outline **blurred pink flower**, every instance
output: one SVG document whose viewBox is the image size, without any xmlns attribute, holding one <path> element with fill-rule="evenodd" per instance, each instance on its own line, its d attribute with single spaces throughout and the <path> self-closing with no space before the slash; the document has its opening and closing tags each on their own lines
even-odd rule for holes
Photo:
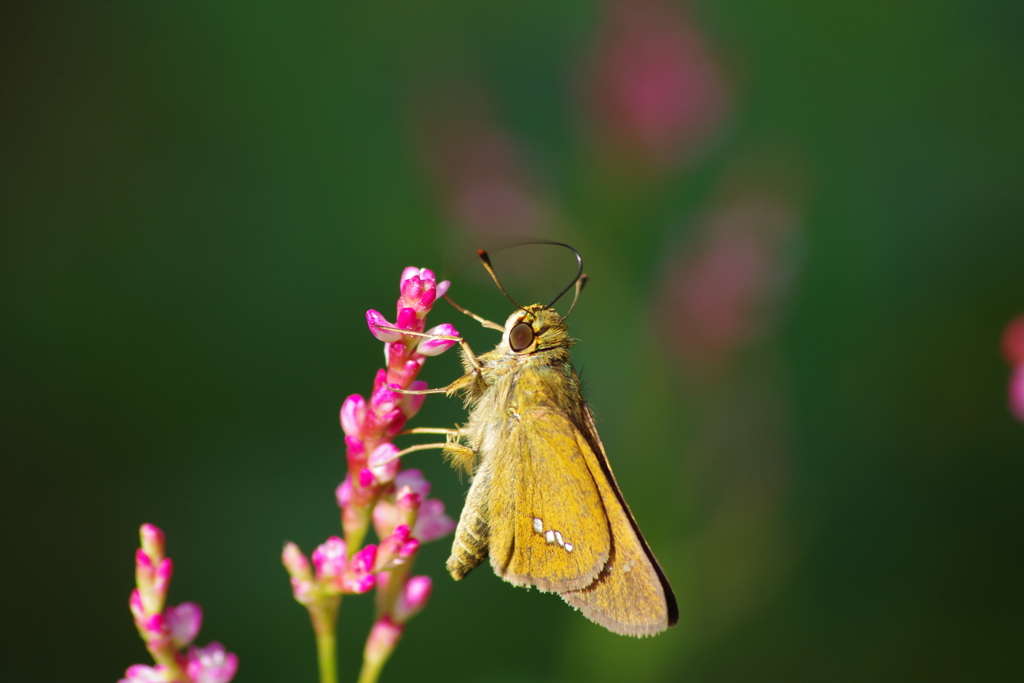
<svg viewBox="0 0 1024 683">
<path fill-rule="evenodd" d="M 188 656 L 187 672 L 193 683 L 227 683 L 232 680 L 237 670 L 238 662 L 236 655 L 225 651 L 224 647 L 219 642 L 213 642 L 204 648 L 193 647 L 189 649 Z"/>
<path fill-rule="evenodd" d="M 526 155 L 516 140 L 497 123 L 486 94 L 476 84 L 450 83 L 434 86 L 418 113 L 417 129 L 423 165 L 433 185 L 443 213 L 449 222 L 476 245 L 484 242 L 493 246 L 495 237 L 507 236 L 520 237 L 527 236 L 542 237 L 549 232 L 555 221 L 555 216 L 541 184 L 525 159 Z"/>
<path fill-rule="evenodd" d="M 167 667 L 160 665 L 153 667 L 145 665 L 138 664 L 128 667 L 125 673 L 125 678 L 120 679 L 118 683 L 170 683 Z"/>
<path fill-rule="evenodd" d="M 1019 420 L 1024 421 L 1024 314 L 1013 319 L 1006 327 L 1002 336 L 1002 349 L 1005 357 L 1012 367 L 1012 371 L 1008 389 L 1008 401 L 1011 412 Z"/>
<path fill-rule="evenodd" d="M 202 610 L 199 605 L 190 602 L 180 603 L 177 607 L 166 607 L 164 614 L 173 644 L 176 648 L 181 649 L 192 643 L 201 628 L 202 618 Z"/>
<path fill-rule="evenodd" d="M 235 654 L 225 652 L 221 644 L 213 643 L 205 649 L 190 648 L 187 656 L 180 651 L 194 640 L 200 629 L 202 621 L 202 610 L 197 604 L 188 602 L 165 607 L 166 596 L 173 570 L 170 558 L 164 556 L 165 537 L 163 531 L 151 524 L 144 524 L 140 529 L 140 547 L 136 552 L 136 587 L 129 597 L 129 607 L 139 634 L 157 665 L 153 667 L 138 664 L 128 668 L 122 683 L 226 683 L 231 680 L 238 665 Z"/>
<path fill-rule="evenodd" d="M 416 576 L 409 579 L 403 589 L 395 608 L 395 620 L 399 623 L 405 623 L 423 609 L 428 601 L 432 591 L 432 579 L 428 576 Z"/>
<path fill-rule="evenodd" d="M 657 322 L 669 346 L 691 370 L 700 373 L 715 369 L 772 323 L 776 305 L 792 274 L 793 263 L 789 253 L 796 230 L 796 212 L 785 200 L 771 193 L 755 193 L 729 202 L 698 225 L 694 238 L 671 259 L 656 314 Z"/>
<path fill-rule="evenodd" d="M 613 0 L 608 3 L 603 26 L 588 68 L 587 106 L 603 145 L 642 162 L 657 164 L 674 163 L 705 146 L 723 118 L 726 109 L 727 87 L 719 66 L 701 32 L 682 11 L 665 0 Z"/>
</svg>

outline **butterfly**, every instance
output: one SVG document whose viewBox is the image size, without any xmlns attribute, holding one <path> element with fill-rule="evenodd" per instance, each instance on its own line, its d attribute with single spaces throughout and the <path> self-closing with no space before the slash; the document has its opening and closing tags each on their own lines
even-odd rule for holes
<svg viewBox="0 0 1024 683">
<path fill-rule="evenodd" d="M 488 558 L 496 574 L 511 584 L 556 593 L 592 621 L 618 634 L 648 637 L 678 623 L 678 608 L 669 582 L 643 536 L 614 477 L 592 413 L 581 395 L 579 378 L 571 363 L 570 349 L 573 344 L 564 318 L 550 307 L 574 285 L 577 298 L 583 286 L 582 260 L 574 248 L 580 269 L 575 280 L 551 304 L 520 306 L 506 294 L 483 250 L 478 253 L 493 280 L 518 309 L 500 326 L 451 303 L 489 328 L 502 330 L 502 339 L 493 350 L 477 356 L 461 338 L 464 375 L 439 392 L 462 395 L 469 412 L 468 420 L 456 430 L 409 430 L 413 432 L 446 432 L 445 455 L 472 474 L 471 485 L 459 520 L 447 569 L 457 581 Z"/>
</svg>

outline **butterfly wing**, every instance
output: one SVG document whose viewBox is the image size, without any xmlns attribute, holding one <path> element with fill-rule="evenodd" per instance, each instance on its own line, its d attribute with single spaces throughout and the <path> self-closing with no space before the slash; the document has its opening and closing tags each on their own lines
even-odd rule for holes
<svg viewBox="0 0 1024 683">
<path fill-rule="evenodd" d="M 616 483 L 589 411 L 585 414 L 588 436 L 578 432 L 581 448 L 593 478 L 597 484 L 603 507 L 610 526 L 612 539 L 608 561 L 596 580 L 584 588 L 560 593 L 567 603 L 581 610 L 587 618 L 616 633 L 633 636 L 655 635 L 678 622 L 678 609 L 674 595 L 661 568 L 642 535 Z"/>
<path fill-rule="evenodd" d="M 582 588 L 592 584 L 607 563 L 610 540 L 610 528 L 602 506 L 600 491 L 580 445 L 575 426 L 564 414 L 549 406 L 535 405 L 525 409 L 505 424 L 505 437 L 499 452 L 485 459 L 491 481 L 511 484 L 505 487 L 489 486 L 488 511 L 504 523 L 490 526 L 489 551 L 491 562 L 497 574 L 514 585 L 534 586 L 543 591 L 560 592 Z"/>
</svg>

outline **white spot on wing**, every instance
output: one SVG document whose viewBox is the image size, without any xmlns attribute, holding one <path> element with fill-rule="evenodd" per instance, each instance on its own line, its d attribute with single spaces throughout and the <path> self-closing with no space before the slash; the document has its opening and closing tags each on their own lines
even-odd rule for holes
<svg viewBox="0 0 1024 683">
<path fill-rule="evenodd" d="M 555 531 L 555 537 L 556 541 L 560 546 L 564 546 L 564 541 L 560 532 L 561 531 Z"/>
<path fill-rule="evenodd" d="M 568 552 L 572 552 L 574 546 L 570 543 L 565 543 L 563 547 Z"/>
<path fill-rule="evenodd" d="M 533 524 L 532 529 L 537 533 L 543 533 L 544 529 L 543 528 L 543 521 L 539 518 L 533 518 Z"/>
<path fill-rule="evenodd" d="M 555 540 L 555 532 L 549 529 L 545 534 L 545 538 L 547 543 L 553 543 Z"/>
</svg>

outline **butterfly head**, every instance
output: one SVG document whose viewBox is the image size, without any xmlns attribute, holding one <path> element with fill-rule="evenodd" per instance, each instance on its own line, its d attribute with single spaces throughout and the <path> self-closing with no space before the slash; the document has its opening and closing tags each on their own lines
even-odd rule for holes
<svg viewBox="0 0 1024 683">
<path fill-rule="evenodd" d="M 568 348 L 573 343 L 568 334 L 568 329 L 563 317 L 553 310 L 541 304 L 533 304 L 516 311 L 506 321 L 503 336 L 503 342 L 511 352 L 523 356 L 527 356 L 539 352 L 557 348 Z"/>
</svg>

